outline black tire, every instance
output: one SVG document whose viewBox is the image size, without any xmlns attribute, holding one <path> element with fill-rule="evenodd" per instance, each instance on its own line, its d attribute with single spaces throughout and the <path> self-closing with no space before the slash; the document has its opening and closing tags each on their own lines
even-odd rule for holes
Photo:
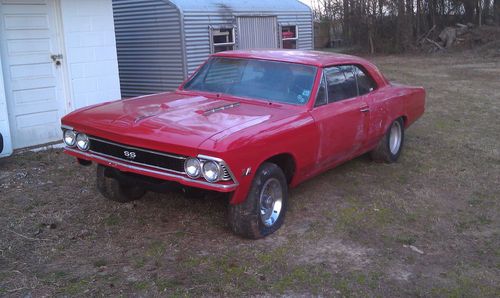
<svg viewBox="0 0 500 298">
<path fill-rule="evenodd" d="M 404 124 L 401 118 L 399 118 L 392 122 L 383 138 L 379 142 L 376 148 L 372 151 L 370 153 L 371 158 L 375 161 L 380 162 L 392 163 L 397 161 L 397 160 L 401 154 L 404 142 Z M 400 131 L 400 142 L 397 150 L 391 151 L 391 136 L 394 132 L 392 127 L 399 127 Z"/>
<path fill-rule="evenodd" d="M 232 204 L 229 205 L 229 223 L 232 230 L 237 234 L 247 238 L 254 239 L 261 238 L 273 233 L 280 228 L 284 221 L 285 214 L 287 210 L 288 192 L 288 187 L 286 178 L 281 168 L 275 164 L 266 162 L 260 166 L 256 173 L 246 200 L 243 203 L 234 205 Z M 277 187 L 278 183 L 281 188 L 281 208 L 275 221 L 271 225 L 265 224 L 261 215 L 261 196 L 264 186 L 268 185 L 267 181 L 272 181 Z"/>
<path fill-rule="evenodd" d="M 144 188 L 139 186 L 132 183 L 125 183 L 109 175 L 109 169 L 101 165 L 97 165 L 97 171 L 96 180 L 97 188 L 102 195 L 106 198 L 110 200 L 122 203 L 130 202 L 139 199 L 144 196 L 146 192 Z"/>
</svg>

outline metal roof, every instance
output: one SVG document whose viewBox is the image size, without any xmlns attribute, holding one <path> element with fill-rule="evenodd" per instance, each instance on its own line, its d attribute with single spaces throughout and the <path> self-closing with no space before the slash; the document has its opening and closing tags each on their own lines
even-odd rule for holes
<svg viewBox="0 0 500 298">
<path fill-rule="evenodd" d="M 303 3 L 297 0 L 170 0 L 172 1 L 164 0 L 163 1 L 172 3 L 182 11 L 197 10 L 231 12 L 237 13 L 239 11 L 284 11 L 311 11 L 310 7 Z"/>
<path fill-rule="evenodd" d="M 288 50 L 284 49 L 256 49 L 252 50 L 240 50 L 220 52 L 212 55 L 213 57 L 246 58 L 279 61 L 303 64 L 319 66 L 320 67 L 335 64 L 353 63 L 354 64 L 365 64 L 369 62 L 362 58 L 354 56 L 343 54 L 318 51 Z"/>
</svg>

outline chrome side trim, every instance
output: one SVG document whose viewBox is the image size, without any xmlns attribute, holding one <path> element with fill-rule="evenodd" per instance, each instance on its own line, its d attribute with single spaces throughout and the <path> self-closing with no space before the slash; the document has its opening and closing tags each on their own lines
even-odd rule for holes
<svg viewBox="0 0 500 298">
<path fill-rule="evenodd" d="M 61 129 L 63 130 L 67 129 L 65 130 L 74 130 L 74 128 L 66 125 L 61 125 Z"/>
<path fill-rule="evenodd" d="M 209 156 L 200 154 L 197 157 L 200 159 L 216 161 L 217 162 L 224 166 L 227 170 L 231 178 L 236 185 L 239 185 L 239 182 L 238 182 L 230 168 L 224 160 L 219 158 Z"/>
<path fill-rule="evenodd" d="M 156 174 L 162 176 L 166 178 L 174 178 L 179 179 L 186 182 L 190 182 L 198 184 L 202 186 L 205 186 L 222 189 L 227 189 L 236 187 L 239 185 L 235 180 L 233 184 L 225 184 L 227 185 L 213 183 L 197 180 L 192 179 L 182 176 L 154 170 L 123 163 L 122 162 L 110 159 L 90 153 L 84 152 L 67 147 L 65 147 L 65 150 L 69 151 L 91 158 L 99 160 L 106 163 L 119 165 L 132 170 L 136 170 Z"/>
<path fill-rule="evenodd" d="M 142 148 L 129 146 L 121 144 L 98 138 L 89 136 L 89 139 L 97 141 L 106 143 L 112 145 L 123 147 L 128 149 L 142 151 L 150 153 L 174 158 L 184 160 L 186 159 L 186 157 L 164 153 L 162 152 L 154 151 Z"/>
<path fill-rule="evenodd" d="M 88 151 L 90 152 L 97 155 L 106 157 L 123 161 L 130 163 L 134 163 L 133 164 L 145 166 L 161 170 L 175 173 L 182 174 L 186 174 L 183 172 L 181 172 L 166 168 L 164 168 L 148 164 L 142 163 L 137 162 L 125 159 L 124 159 L 110 155 L 105 154 L 103 153 L 90 150 Z"/>
</svg>

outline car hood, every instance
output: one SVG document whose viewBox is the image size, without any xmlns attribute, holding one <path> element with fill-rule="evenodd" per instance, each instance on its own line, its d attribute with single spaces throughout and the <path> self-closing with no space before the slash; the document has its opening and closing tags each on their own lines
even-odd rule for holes
<svg viewBox="0 0 500 298">
<path fill-rule="evenodd" d="M 213 98 L 182 92 L 172 92 L 116 101 L 89 107 L 73 112 L 62 119 L 62 123 L 73 127 L 86 133 L 114 140 L 118 142 L 127 139 L 131 145 L 141 146 L 142 141 L 169 144 L 184 147 L 197 147 L 204 141 L 212 136 L 231 128 L 236 131 L 268 121 L 280 119 L 289 115 L 293 112 L 275 105 L 270 105 L 259 102 L 253 103 L 245 101 L 226 100 L 222 98 Z"/>
</svg>

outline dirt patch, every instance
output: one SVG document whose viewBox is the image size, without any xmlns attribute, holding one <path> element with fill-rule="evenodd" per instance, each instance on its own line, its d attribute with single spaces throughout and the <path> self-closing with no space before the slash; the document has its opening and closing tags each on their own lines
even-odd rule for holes
<svg viewBox="0 0 500 298">
<path fill-rule="evenodd" d="M 329 239 L 323 239 L 318 242 L 313 243 L 309 242 L 307 246 L 302 247 L 302 250 L 299 254 L 297 261 L 306 264 L 329 263 L 333 266 L 337 266 L 341 263 L 348 263 L 352 269 L 357 269 L 361 270 L 370 264 L 370 260 L 368 254 L 370 250 L 364 247 L 352 245 L 347 245 L 340 240 L 331 238 Z"/>
<path fill-rule="evenodd" d="M 498 130 L 500 126 L 500 96 L 497 75 L 500 61 L 466 53 L 420 56 L 381 56 L 372 59 L 391 80 L 427 87 L 427 114 L 407 131 L 403 154 L 399 163 L 389 165 L 374 163 L 364 155 L 291 190 L 290 207 L 283 229 L 265 239 L 253 242 L 233 236 L 226 223 L 226 202 L 220 198 L 189 200 L 176 192 L 162 194 L 150 193 L 143 199 L 134 203 L 120 204 L 104 200 L 95 190 L 95 167 L 81 167 L 59 150 L 25 153 L 0 160 L 0 295 L 13 296 L 91 296 L 104 295 L 145 296 L 246 296 L 250 295 L 277 296 L 445 296 L 500 297 L 500 201 L 500 145 Z"/>
</svg>

